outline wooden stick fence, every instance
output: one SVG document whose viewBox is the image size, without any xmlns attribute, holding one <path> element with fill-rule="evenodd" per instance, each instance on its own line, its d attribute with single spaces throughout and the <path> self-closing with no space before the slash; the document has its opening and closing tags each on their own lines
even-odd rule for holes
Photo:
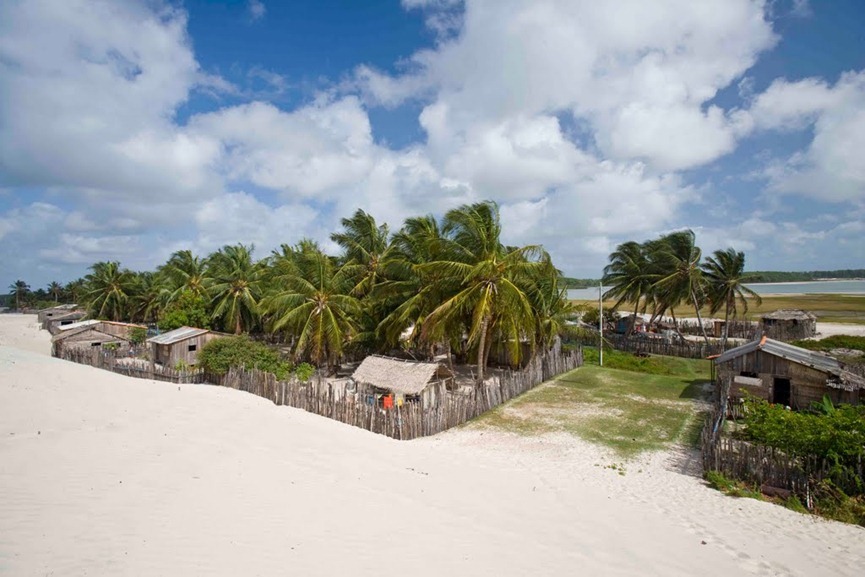
<svg viewBox="0 0 865 577">
<path fill-rule="evenodd" d="M 294 407 L 396 439 L 407 440 L 436 434 L 466 422 L 558 375 L 573 370 L 583 364 L 582 352 L 578 350 L 564 354 L 559 346 L 534 359 L 521 371 L 509 371 L 474 388 L 471 393 L 446 392 L 438 406 L 425 408 L 416 403 L 408 403 L 388 409 L 366 403 L 356 395 L 334 387 L 324 378 L 315 375 L 308 383 L 295 380 L 279 381 L 275 375 L 256 370 L 232 369 L 223 375 L 210 375 L 200 371 L 178 371 L 157 366 L 152 371 L 148 365 L 118 360 L 112 352 L 101 349 L 64 351 L 62 358 L 135 377 L 182 383 L 209 383 L 244 391 L 267 399 L 276 404 Z"/>
<path fill-rule="evenodd" d="M 722 434 L 727 409 L 715 409 L 707 419 L 701 434 L 702 463 L 704 472 L 717 471 L 729 478 L 753 483 L 760 487 L 765 485 L 790 491 L 801 497 L 810 509 L 813 488 L 824 480 L 831 477 L 836 486 L 852 495 L 862 490 L 859 485 L 865 477 L 865 464 L 860 460 L 856 467 L 843 473 L 833 469 L 831 463 L 826 460 L 815 457 L 802 458 L 789 456 L 779 449 L 753 443 Z"/>
</svg>

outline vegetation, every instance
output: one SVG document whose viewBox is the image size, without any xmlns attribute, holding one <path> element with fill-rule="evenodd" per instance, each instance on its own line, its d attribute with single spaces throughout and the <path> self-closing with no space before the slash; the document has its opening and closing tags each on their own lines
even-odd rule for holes
<svg viewBox="0 0 865 577">
<path fill-rule="evenodd" d="M 744 282 L 753 283 L 799 282 L 803 282 L 826 279 L 861 279 L 865 278 L 865 269 L 846 269 L 842 270 L 798 272 L 764 271 L 754 271 L 746 273 Z"/>
<path fill-rule="evenodd" d="M 200 351 L 198 359 L 199 365 L 207 371 L 218 375 L 225 374 L 231 367 L 240 367 L 274 373 L 280 379 L 286 378 L 292 370 L 291 364 L 280 359 L 278 353 L 263 343 L 255 341 L 247 336 L 235 336 L 212 340 L 205 344 Z"/>
<path fill-rule="evenodd" d="M 702 383 L 709 379 L 708 364 L 704 361 L 663 357 L 655 357 L 657 364 L 639 365 L 644 360 L 622 352 L 613 353 L 610 357 L 613 363 L 628 368 L 624 370 L 606 367 L 588 366 L 593 356 L 585 349 L 587 365 L 565 375 L 481 416 L 474 426 L 490 426 L 527 435 L 564 431 L 610 448 L 623 458 L 630 458 L 642 452 L 660 449 L 678 441 L 695 443 L 699 430 L 699 421 L 694 413 L 692 399 L 702 396 Z"/>
<path fill-rule="evenodd" d="M 603 284 L 609 287 L 603 298 L 612 300 L 614 310 L 626 303 L 632 304 L 634 316 L 651 308 L 653 319 L 669 313 L 676 324 L 677 307 L 687 303 L 701 322 L 704 311 L 714 314 L 723 309 L 727 320 L 748 312 L 747 294 L 759 302 L 760 296 L 743 286 L 745 255 L 731 248 L 717 251 L 703 262 L 701 249 L 696 246 L 694 233 L 688 230 L 671 233 L 642 243 L 631 241 L 619 245 L 609 258 L 610 262 L 604 269 Z M 707 332 L 703 329 L 703 339 L 708 342 Z"/>
<path fill-rule="evenodd" d="M 498 208 L 493 202 L 480 202 L 451 210 L 440 221 L 431 216 L 409 218 L 395 234 L 361 209 L 341 222 L 341 228 L 330 236 L 341 252 L 336 255 L 326 254 L 315 242 L 305 239 L 256 260 L 252 246 L 230 245 L 204 257 L 181 249 L 154 271 L 134 272 L 115 262 L 93 263 L 87 276 L 63 286 L 54 282 L 38 295 L 51 302 L 76 302 L 86 307 L 94 318 L 154 324 L 164 331 L 186 325 L 239 334 L 268 334 L 289 344 L 293 363 L 307 362 L 332 371 L 345 354 L 385 353 L 398 348 L 410 348 L 415 356 L 428 357 L 443 352 L 454 352 L 461 361 L 476 362 L 479 381 L 483 376 L 491 347 L 508 347 L 513 364 L 518 363 L 524 350 L 533 351 L 547 345 L 563 330 L 563 320 L 569 312 L 564 285 L 548 254 L 540 246 L 512 247 L 504 246 Z M 27 302 L 29 288 L 22 280 L 12 288 L 19 301 Z"/>
<path fill-rule="evenodd" d="M 847 349 L 865 352 L 865 337 L 861 336 L 841 335 L 835 335 L 819 340 L 804 340 L 794 341 L 792 344 L 806 349 L 818 351 L 829 351 L 833 349 Z"/>
<path fill-rule="evenodd" d="M 559 279 L 564 289 L 582 289 L 594 287 L 597 287 L 601 281 L 598 279 L 580 279 L 569 277 L 564 277 L 564 276 Z"/>
<path fill-rule="evenodd" d="M 865 494 L 865 482 L 856 472 L 855 467 L 865 456 L 865 407 L 849 405 L 834 406 L 827 398 L 811 412 L 788 411 L 781 405 L 773 405 L 764 400 L 751 398 L 746 401 L 745 426 L 742 434 L 746 439 L 779 449 L 791 456 L 816 459 L 830 463 L 829 481 L 851 494 Z"/>
</svg>

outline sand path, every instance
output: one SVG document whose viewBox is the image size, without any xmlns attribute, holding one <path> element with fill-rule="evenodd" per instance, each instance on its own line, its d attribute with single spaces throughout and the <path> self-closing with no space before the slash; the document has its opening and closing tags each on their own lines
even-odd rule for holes
<svg viewBox="0 0 865 577">
<path fill-rule="evenodd" d="M 595 446 L 565 435 L 527 439 L 483 430 L 460 430 L 413 442 L 398 442 L 237 391 L 202 385 L 175 385 L 134 379 L 46 357 L 47 337 L 24 318 L 0 315 L 0 575 L 443 575 L 859 575 L 865 563 L 865 529 L 803 516 L 766 503 L 724 497 L 687 472 L 696 465 L 692 453 L 657 453 L 625 465 L 625 475 L 603 466 L 619 462 Z"/>
</svg>

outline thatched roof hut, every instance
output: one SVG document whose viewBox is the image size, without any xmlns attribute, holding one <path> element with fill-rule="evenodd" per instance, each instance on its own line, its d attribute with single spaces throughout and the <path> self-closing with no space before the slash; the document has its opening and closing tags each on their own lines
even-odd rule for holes
<svg viewBox="0 0 865 577">
<path fill-rule="evenodd" d="M 763 334 L 772 339 L 787 341 L 803 339 L 816 336 L 816 326 L 817 316 L 807 311 L 799 309 L 781 309 L 761 316 L 761 326 Z"/>
<path fill-rule="evenodd" d="M 359 386 L 358 393 L 364 390 L 371 394 L 391 393 L 407 400 L 420 400 L 424 407 L 433 406 L 437 403 L 440 395 L 444 393 L 447 383 L 455 377 L 448 367 L 440 363 L 417 362 L 376 355 L 370 355 L 365 358 L 354 372 L 351 378 Z"/>
<path fill-rule="evenodd" d="M 779 403 L 796 408 L 806 408 L 813 402 L 818 402 L 826 395 L 834 402 L 857 404 L 865 402 L 865 378 L 850 372 L 834 357 L 765 337 L 727 351 L 715 359 L 720 382 L 730 384 L 730 397 L 737 398 L 743 396 L 743 391 L 774 403 Z"/>
</svg>

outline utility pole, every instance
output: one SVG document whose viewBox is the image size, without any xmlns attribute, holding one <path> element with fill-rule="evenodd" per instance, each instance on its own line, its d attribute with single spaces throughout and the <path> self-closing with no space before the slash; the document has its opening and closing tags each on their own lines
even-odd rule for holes
<svg viewBox="0 0 865 577">
<path fill-rule="evenodd" d="M 602 281 L 599 285 L 599 327 L 600 331 L 599 333 L 600 337 L 599 350 L 599 364 L 602 368 L 603 364 L 603 324 L 604 320 L 603 318 L 602 285 Z"/>
</svg>

